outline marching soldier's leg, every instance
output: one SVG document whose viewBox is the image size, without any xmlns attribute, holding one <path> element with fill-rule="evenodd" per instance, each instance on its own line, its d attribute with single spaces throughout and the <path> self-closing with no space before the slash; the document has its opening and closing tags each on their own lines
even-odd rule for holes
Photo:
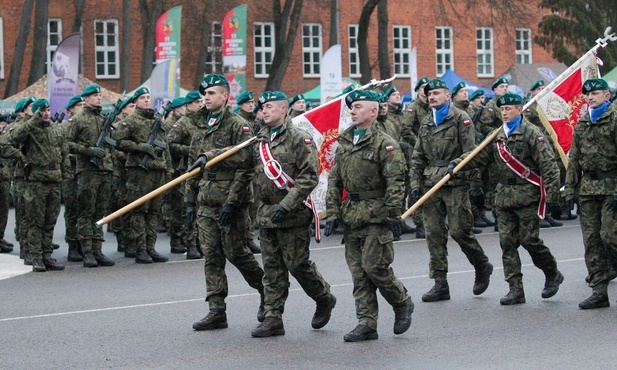
<svg viewBox="0 0 617 370">
<path fill-rule="evenodd" d="M 42 234 L 43 262 L 47 270 L 63 270 L 65 266 L 57 262 L 52 256 L 53 249 L 52 245 L 53 233 L 61 207 L 61 183 L 49 183 L 44 185 L 44 193 L 42 195 L 45 199 L 46 207 L 44 217 L 42 224 Z"/>
<path fill-rule="evenodd" d="M 499 301 L 503 305 L 509 305 L 521 303 L 525 303 L 525 297 L 522 279 L 521 264 L 518 248 L 520 244 L 519 236 L 520 234 L 519 218 L 514 212 L 500 209 L 495 209 L 499 226 L 500 245 L 502 250 L 502 259 L 504 267 L 504 271 L 505 281 L 509 283 L 510 291 Z"/>
<path fill-rule="evenodd" d="M 159 196 L 151 200 L 145 205 L 146 209 L 145 221 L 146 233 L 146 245 L 147 253 L 154 262 L 167 262 L 168 258 L 157 252 L 155 248 L 157 237 L 157 232 L 156 228 L 159 223 L 161 209 L 164 198 L 165 197 Z M 149 174 L 150 181 L 150 188 L 145 188 L 151 191 L 161 186 L 165 183 L 166 175 L 164 171 L 154 171 Z"/>
<path fill-rule="evenodd" d="M 65 226 L 66 230 L 65 239 L 68 245 L 68 253 L 67 260 L 71 262 L 80 262 L 83 260 L 80 241 L 79 241 L 77 227 L 77 222 L 79 211 L 79 204 L 77 198 L 77 180 L 73 175 L 71 178 L 63 182 L 64 188 L 64 203 L 65 207 L 64 214 Z"/>
<path fill-rule="evenodd" d="M 0 180 L 0 253 L 8 253 L 13 251 L 13 245 L 4 239 L 5 231 L 7 225 L 9 210 L 9 201 L 10 193 L 9 195 L 10 186 L 8 180 Z"/>
<path fill-rule="evenodd" d="M 174 187 L 168 191 L 168 195 L 169 201 L 167 207 L 169 210 L 169 219 L 167 223 L 170 237 L 170 249 L 171 253 L 185 253 L 188 249 L 183 245 L 182 236 L 184 226 L 183 209 L 184 211 L 183 195 L 179 187 Z M 163 215 L 165 215 L 165 211 L 163 211 Z"/>
<path fill-rule="evenodd" d="M 46 198 L 42 194 L 42 183 L 37 183 L 31 182 L 24 185 L 23 194 L 23 201 L 28 203 L 29 206 L 24 209 L 22 224 L 20 227 L 24 226 L 26 236 L 22 239 L 22 243 L 24 242 L 32 260 L 33 271 L 38 272 L 45 272 L 46 268 L 43 261 L 42 231 L 46 207 Z"/>
<path fill-rule="evenodd" d="M 447 256 L 447 251 L 448 231 L 445 224 L 446 213 L 446 206 L 443 198 L 443 194 L 447 189 L 441 188 L 430 198 L 425 202 L 423 208 L 424 224 L 426 228 L 426 238 L 430 255 L 429 270 L 429 278 L 435 279 L 435 285 L 426 293 L 422 296 L 422 300 L 426 302 L 431 302 L 450 299 L 449 288 L 447 280 L 448 265 Z"/>
</svg>

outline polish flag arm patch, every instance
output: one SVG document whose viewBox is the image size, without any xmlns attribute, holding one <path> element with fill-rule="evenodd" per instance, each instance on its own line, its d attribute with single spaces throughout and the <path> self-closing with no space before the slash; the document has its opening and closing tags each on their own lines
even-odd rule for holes
<svg viewBox="0 0 617 370">
<path fill-rule="evenodd" d="M 389 145 L 385 147 L 386 151 L 389 152 L 393 151 L 395 149 L 393 145 Z"/>
<path fill-rule="evenodd" d="M 123 127 L 127 127 L 129 125 L 125 122 L 121 122 L 123 123 L 121 124 Z"/>
<path fill-rule="evenodd" d="M 305 140 L 304 138 L 304 142 L 306 145 L 310 145 L 312 142 L 312 140 L 308 138 L 306 138 Z"/>
<path fill-rule="evenodd" d="M 470 125 L 472 123 L 471 120 L 465 120 L 464 123 L 466 125 Z"/>
<path fill-rule="evenodd" d="M 544 137 L 540 136 L 538 140 L 540 141 L 538 142 L 544 142 Z"/>
</svg>

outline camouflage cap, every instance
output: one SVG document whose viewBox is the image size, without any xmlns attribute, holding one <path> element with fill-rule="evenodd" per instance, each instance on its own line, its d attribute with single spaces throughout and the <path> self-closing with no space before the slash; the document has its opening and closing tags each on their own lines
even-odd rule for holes
<svg viewBox="0 0 617 370">
<path fill-rule="evenodd" d="M 492 89 L 494 90 L 497 87 L 502 84 L 509 84 L 509 80 L 505 77 L 501 76 L 503 77 L 498 78 L 492 85 Z"/>
<path fill-rule="evenodd" d="M 291 105 L 300 100 L 305 100 L 305 98 L 303 94 L 299 94 L 297 95 L 296 95 L 289 100 L 289 104 Z"/>
<path fill-rule="evenodd" d="M 424 93 L 428 95 L 428 92 L 432 90 L 439 89 L 445 89 L 449 91 L 449 88 L 447 84 L 444 80 L 440 79 L 435 79 L 428 81 L 424 88 Z"/>
<path fill-rule="evenodd" d="M 81 95 L 77 95 L 73 97 L 72 97 L 69 101 L 65 107 L 65 110 L 69 111 L 68 110 L 77 104 L 84 101 Z"/>
<path fill-rule="evenodd" d="M 173 99 L 171 104 L 170 109 L 173 109 L 178 108 L 183 106 L 187 103 L 185 98 L 181 97 Z"/>
<path fill-rule="evenodd" d="M 139 88 L 138 88 L 133 95 L 133 101 L 134 101 L 140 96 L 146 94 L 151 94 L 151 93 L 148 87 L 144 86 L 143 86 Z"/>
<path fill-rule="evenodd" d="M 119 109 L 120 111 L 123 110 L 123 109 L 134 101 L 133 96 L 127 97 L 129 98 L 124 99 L 120 105 Z"/>
<path fill-rule="evenodd" d="M 533 82 L 530 88 L 530 91 L 533 91 L 540 87 L 544 86 L 545 84 L 544 80 L 538 80 L 534 82 Z"/>
<path fill-rule="evenodd" d="M 429 82 L 429 79 L 426 77 L 421 77 L 416 84 L 414 88 L 414 92 L 417 92 L 421 87 Z"/>
<path fill-rule="evenodd" d="M 15 113 L 19 113 L 24 111 L 29 105 L 35 101 L 36 101 L 36 98 L 34 96 L 30 96 L 32 97 L 21 99 L 17 104 L 15 108 Z"/>
<path fill-rule="evenodd" d="M 287 96 L 282 92 L 278 91 L 267 91 L 262 93 L 259 97 L 258 102 L 260 107 L 264 104 L 268 102 L 274 101 L 287 100 Z"/>
<path fill-rule="evenodd" d="M 370 90 L 354 90 L 345 97 L 345 102 L 349 109 L 353 103 L 357 101 L 370 101 L 379 102 L 380 97 L 378 93 L 374 91 Z"/>
<path fill-rule="evenodd" d="M 593 91 L 600 90 L 609 90 L 609 87 L 607 83 L 604 79 L 599 78 L 595 78 L 593 79 L 589 79 L 585 81 L 582 87 L 582 94 L 586 94 Z"/>
<path fill-rule="evenodd" d="M 455 85 L 456 86 L 452 89 L 451 93 L 454 95 L 460 90 L 464 88 L 466 88 L 469 86 L 464 82 L 462 81 Z"/>
<path fill-rule="evenodd" d="M 523 99 L 520 95 L 510 92 L 508 92 L 498 98 L 496 103 L 497 107 L 500 107 L 504 105 L 521 105 L 525 104 Z"/>
<path fill-rule="evenodd" d="M 483 96 L 484 96 L 484 90 L 480 89 L 477 89 L 470 95 L 469 100 L 472 101 L 478 97 Z"/>
<path fill-rule="evenodd" d="M 187 93 L 187 95 L 185 97 L 185 103 L 191 103 L 202 98 L 202 96 L 198 90 L 194 90 Z"/>
<path fill-rule="evenodd" d="M 247 91 L 242 93 L 237 97 L 236 102 L 239 105 L 254 99 L 254 95 L 252 91 Z"/>
<path fill-rule="evenodd" d="M 207 74 L 202 80 L 199 86 L 199 92 L 203 95 L 206 89 L 215 86 L 224 86 L 229 85 L 229 81 L 224 75 L 216 74 Z"/>
<path fill-rule="evenodd" d="M 33 103 L 32 104 L 32 111 L 35 112 L 41 109 L 48 108 L 50 107 L 49 101 L 46 99 L 38 99 Z"/>
<path fill-rule="evenodd" d="M 101 93 L 101 88 L 99 85 L 95 84 L 91 84 L 91 85 L 86 86 L 81 93 L 81 97 L 83 97 L 98 93 Z"/>
<path fill-rule="evenodd" d="M 387 89 L 384 93 L 387 98 L 389 98 L 392 93 L 397 92 L 399 91 L 397 87 L 395 86 L 392 86 Z"/>
</svg>

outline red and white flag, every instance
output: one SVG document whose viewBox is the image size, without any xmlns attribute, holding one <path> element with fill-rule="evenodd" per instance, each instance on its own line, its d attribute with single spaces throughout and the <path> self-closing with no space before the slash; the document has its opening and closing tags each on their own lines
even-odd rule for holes
<svg viewBox="0 0 617 370">
<path fill-rule="evenodd" d="M 325 201 L 327 192 L 328 177 L 333 165 L 336 149 L 338 145 L 337 141 L 339 133 L 351 126 L 351 119 L 348 107 L 345 103 L 345 94 L 303 114 L 292 119 L 292 121 L 296 126 L 309 132 L 313 138 L 318 150 L 319 172 L 319 184 L 311 194 L 311 196 L 320 214 L 327 209 Z"/>
<path fill-rule="evenodd" d="M 566 164 L 567 162 L 565 156 L 569 151 L 572 143 L 575 128 L 581 115 L 587 110 L 587 104 L 584 96 L 582 93 L 582 85 L 587 79 L 599 77 L 598 63 L 594 54 L 590 53 L 580 66 L 572 71 L 568 76 L 551 91 L 541 97 L 537 102 L 537 111 L 544 125 L 548 130 L 553 138 L 559 145 L 563 151 L 559 153 Z"/>
</svg>

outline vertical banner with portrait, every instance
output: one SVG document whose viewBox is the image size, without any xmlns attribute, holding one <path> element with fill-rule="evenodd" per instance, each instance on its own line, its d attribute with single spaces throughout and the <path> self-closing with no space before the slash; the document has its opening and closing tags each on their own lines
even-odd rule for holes
<svg viewBox="0 0 617 370">
<path fill-rule="evenodd" d="M 48 75 L 47 87 L 50 106 L 52 116 L 58 113 L 60 114 L 65 112 L 65 107 L 71 98 L 77 94 L 78 90 L 78 75 L 80 51 L 80 45 L 81 33 L 73 33 L 61 41 L 57 48 L 53 54 L 51 69 Z"/>
</svg>

